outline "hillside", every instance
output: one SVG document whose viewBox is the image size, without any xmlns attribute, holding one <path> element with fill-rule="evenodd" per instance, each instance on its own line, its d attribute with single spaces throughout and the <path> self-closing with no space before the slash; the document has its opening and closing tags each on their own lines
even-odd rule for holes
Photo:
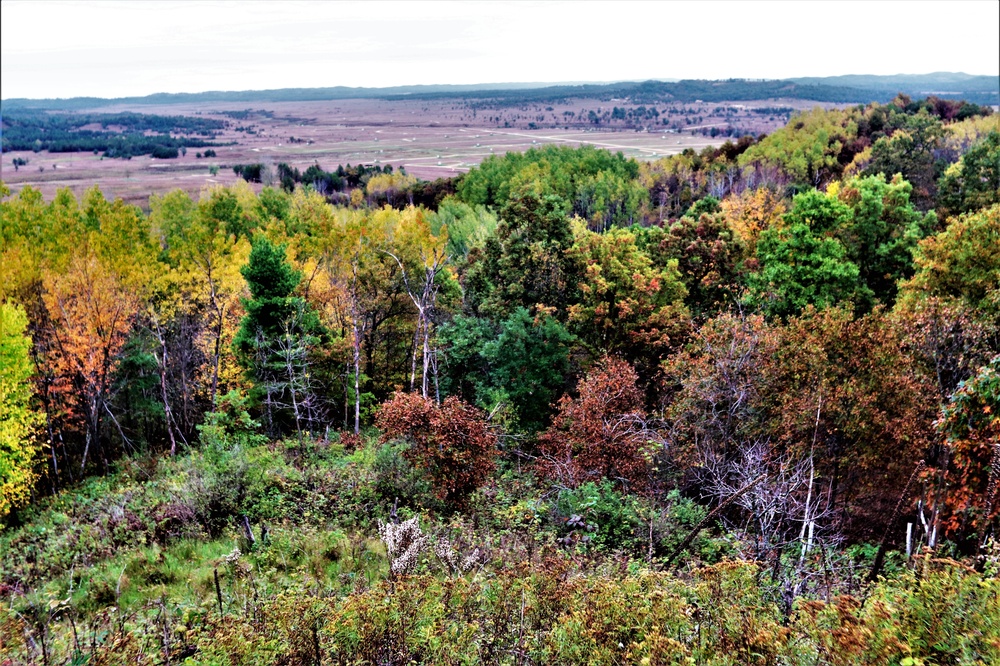
<svg viewBox="0 0 1000 666">
<path fill-rule="evenodd" d="M 427 181 L 386 163 L 297 166 L 260 160 L 234 163 L 228 183 L 149 193 L 142 206 L 103 194 L 101 180 L 83 192 L 0 183 L 0 664 L 588 664 L 989 665 L 1000 657 L 1000 115 L 970 101 L 894 95 L 890 101 L 798 111 L 765 107 L 763 115 L 792 114 L 775 128 L 641 160 L 597 146 L 555 142 L 488 154 L 461 174 Z M 39 134 L 83 128 L 72 140 L 112 141 L 116 126 L 133 128 L 135 145 L 154 131 L 182 128 L 227 148 L 225 132 L 253 130 L 271 112 L 248 109 L 226 117 L 92 114 L 77 128 L 72 118 L 23 116 Z M 633 95 L 733 93 L 747 82 L 637 83 Z M 651 123 L 658 115 L 616 102 L 606 123 Z M 51 156 L 18 151 L 20 170 Z"/>
<path fill-rule="evenodd" d="M 973 75 L 949 72 L 937 72 L 928 74 L 902 74 L 885 76 L 867 75 L 849 75 L 830 77 L 811 77 L 789 79 L 799 84 L 837 86 L 894 92 L 903 92 L 915 96 L 940 95 L 945 92 L 950 95 L 967 96 L 971 94 L 987 94 L 996 96 L 1000 87 L 1000 78 L 991 76 Z"/>
</svg>

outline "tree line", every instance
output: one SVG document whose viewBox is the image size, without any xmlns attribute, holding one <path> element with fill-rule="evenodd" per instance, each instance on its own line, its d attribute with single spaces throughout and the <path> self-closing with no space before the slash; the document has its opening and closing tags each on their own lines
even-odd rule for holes
<svg viewBox="0 0 1000 666">
<path fill-rule="evenodd" d="M 190 147 L 197 148 L 221 145 L 212 141 L 229 125 L 226 121 L 190 116 L 167 116 L 126 112 L 122 113 L 87 113 L 63 114 L 29 110 L 19 110 L 3 115 L 3 130 L 2 149 L 4 153 L 12 151 L 87 152 L 102 152 L 105 156 L 125 158 L 153 153 L 159 150 L 161 154 L 153 157 L 167 157 L 165 151 L 172 151 L 172 157 L 176 157 L 179 149 Z M 85 129 L 89 125 L 99 125 L 101 129 Z"/>
</svg>

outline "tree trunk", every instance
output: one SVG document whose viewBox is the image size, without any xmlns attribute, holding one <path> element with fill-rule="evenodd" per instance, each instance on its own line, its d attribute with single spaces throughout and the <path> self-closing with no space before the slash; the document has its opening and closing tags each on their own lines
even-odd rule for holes
<svg viewBox="0 0 1000 666">
<path fill-rule="evenodd" d="M 355 325 L 354 360 L 354 384 L 355 398 L 354 421 L 354 432 L 356 435 L 360 433 L 360 366 L 361 359 L 360 342 L 358 339 L 357 327 Z"/>
<path fill-rule="evenodd" d="M 156 328 L 156 335 L 161 347 L 161 357 L 153 354 L 159 368 L 160 380 L 161 397 L 164 407 L 166 426 L 167 431 L 171 445 L 170 452 L 171 457 L 176 456 L 176 442 L 172 425 L 172 414 L 169 401 L 166 382 L 166 371 L 168 359 L 166 343 L 159 325 L 154 320 L 154 325 Z"/>
</svg>

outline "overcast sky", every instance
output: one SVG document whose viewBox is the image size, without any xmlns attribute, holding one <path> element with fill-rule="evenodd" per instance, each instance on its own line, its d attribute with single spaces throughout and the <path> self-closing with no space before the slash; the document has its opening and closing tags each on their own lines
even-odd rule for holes
<svg viewBox="0 0 1000 666">
<path fill-rule="evenodd" d="M 996 75 L 1000 70 L 1000 4 L 995 0 L 964 2 L 823 2 L 806 0 L 778 2 L 338 2 L 168 1 L 116 2 L 32 0 L 2 0 L 0 97 L 134 96 L 152 93 L 337 86 L 378 87 L 409 84 L 644 80 L 655 78 L 777 78 L 847 74 L 886 74 L 949 71 Z"/>
</svg>

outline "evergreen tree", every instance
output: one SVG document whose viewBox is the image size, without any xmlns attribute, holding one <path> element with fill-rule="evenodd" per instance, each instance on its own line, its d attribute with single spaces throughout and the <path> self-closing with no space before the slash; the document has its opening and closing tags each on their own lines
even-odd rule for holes
<svg viewBox="0 0 1000 666">
<path fill-rule="evenodd" d="M 301 280 L 301 274 L 287 262 L 284 245 L 273 245 L 266 237 L 256 236 L 253 242 L 248 264 L 241 269 L 252 297 L 243 301 L 246 312 L 233 343 L 237 357 L 254 384 L 254 397 L 260 402 L 271 431 L 286 422 L 298 432 L 318 421 L 321 411 L 310 370 L 310 360 L 322 331 L 317 314 L 302 297 L 293 295 Z"/>
</svg>

